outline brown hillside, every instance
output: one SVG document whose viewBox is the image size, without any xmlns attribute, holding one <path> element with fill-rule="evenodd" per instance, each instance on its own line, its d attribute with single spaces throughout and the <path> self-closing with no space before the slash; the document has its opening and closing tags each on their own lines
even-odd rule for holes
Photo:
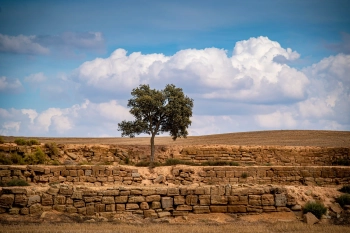
<svg viewBox="0 0 350 233">
<path fill-rule="evenodd" d="M 248 132 L 234 133 L 199 136 L 191 136 L 185 139 L 181 138 L 174 141 L 169 137 L 164 137 L 160 136 L 156 137 L 156 145 L 180 145 L 184 146 L 189 145 L 213 145 L 217 144 L 236 145 L 269 145 L 292 146 L 309 146 L 332 147 L 350 147 L 350 131 L 332 131 L 310 130 L 281 130 L 279 131 L 264 131 Z M 49 142 L 55 142 L 61 144 L 107 144 L 130 145 L 149 145 L 149 137 L 123 138 L 49 138 L 39 137 L 40 142 L 46 143 Z M 5 141 L 13 141 L 16 137 L 5 137 Z"/>
</svg>

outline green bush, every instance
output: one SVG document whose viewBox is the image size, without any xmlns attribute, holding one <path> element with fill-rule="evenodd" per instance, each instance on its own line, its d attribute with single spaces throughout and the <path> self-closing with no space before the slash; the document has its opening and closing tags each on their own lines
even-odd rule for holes
<svg viewBox="0 0 350 233">
<path fill-rule="evenodd" d="M 318 202 L 309 202 L 307 203 L 306 203 L 303 209 L 303 213 L 305 214 L 309 212 L 310 212 L 314 215 L 319 219 L 323 216 L 322 215 L 326 213 L 327 209 L 322 203 Z"/>
<path fill-rule="evenodd" d="M 29 186 L 29 184 L 24 180 L 18 179 L 15 179 L 11 180 L 5 183 L 4 182 L 0 182 L 0 186 L 2 187 L 13 186 Z"/>
<path fill-rule="evenodd" d="M 11 157 L 12 164 L 16 164 L 21 165 L 25 164 L 24 158 L 22 156 L 17 154 L 18 153 L 12 153 L 10 159 Z"/>
<path fill-rule="evenodd" d="M 0 144 L 6 143 L 5 142 L 5 141 L 3 137 L 0 137 Z"/>
<path fill-rule="evenodd" d="M 17 140 L 16 138 L 14 142 L 18 145 L 26 145 L 27 143 L 27 141 L 25 139 L 21 138 L 17 138 Z"/>
<path fill-rule="evenodd" d="M 345 193 L 349 193 L 350 195 L 350 185 L 346 185 L 344 186 L 340 189 L 338 190 L 341 192 Z"/>
<path fill-rule="evenodd" d="M 13 164 L 11 158 L 9 157 L 5 154 L 4 153 L 0 153 L 0 164 L 3 165 L 9 165 Z"/>
<path fill-rule="evenodd" d="M 27 154 L 24 159 L 25 163 L 28 164 L 32 165 L 39 164 L 44 164 L 48 161 L 47 160 L 45 153 L 39 148 L 38 147 L 36 152 L 31 154 Z"/>
<path fill-rule="evenodd" d="M 24 140 L 26 139 L 20 138 L 16 138 L 14 142 L 18 145 L 29 145 L 27 146 L 36 145 L 40 145 L 40 142 L 38 140 L 34 139 Z"/>
<path fill-rule="evenodd" d="M 340 197 L 336 198 L 336 202 L 340 204 L 340 206 L 344 207 L 346 205 L 350 205 L 350 194 L 342 194 Z"/>
<path fill-rule="evenodd" d="M 50 153 L 48 153 L 50 157 L 55 157 L 59 155 L 59 151 L 55 142 L 51 143 L 47 143 L 46 142 L 45 147 L 48 148 L 49 152 Z"/>
<path fill-rule="evenodd" d="M 181 164 L 186 165 L 190 165 L 195 166 L 196 164 L 192 162 L 188 161 L 181 160 L 177 159 L 167 159 L 165 163 L 163 164 L 166 166 L 171 166 Z"/>
<path fill-rule="evenodd" d="M 135 166 L 140 167 L 150 167 L 150 165 L 151 165 L 149 161 L 141 161 L 137 163 L 136 162 Z M 162 165 L 163 164 L 161 164 L 158 162 L 153 162 L 153 167 L 158 167 Z"/>
</svg>

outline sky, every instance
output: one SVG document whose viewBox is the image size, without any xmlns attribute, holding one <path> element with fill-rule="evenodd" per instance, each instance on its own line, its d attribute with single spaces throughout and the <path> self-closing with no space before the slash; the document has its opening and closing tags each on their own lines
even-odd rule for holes
<svg viewBox="0 0 350 233">
<path fill-rule="evenodd" d="M 160 0 L 100 1 L 0 0 L 0 135 L 22 136 L 83 137 L 119 137 L 118 124 L 123 120 L 132 120 L 127 103 L 133 89 L 142 84 L 149 84 L 151 88 L 162 89 L 168 84 L 173 84 L 183 89 L 184 93 L 194 100 L 192 123 L 188 130 L 190 136 L 251 131 L 296 129 L 313 130 L 350 130 L 350 1 L 346 0 L 247 0 L 243 1 L 229 0 L 202 0 L 170 1 Z"/>
</svg>

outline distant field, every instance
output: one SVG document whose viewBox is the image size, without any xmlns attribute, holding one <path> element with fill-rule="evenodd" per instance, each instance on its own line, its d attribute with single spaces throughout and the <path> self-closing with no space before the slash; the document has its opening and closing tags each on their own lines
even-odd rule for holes
<svg viewBox="0 0 350 233">
<path fill-rule="evenodd" d="M 234 145 L 270 145 L 293 146 L 310 146 L 333 147 L 350 147 L 350 131 L 329 131 L 307 130 L 282 130 L 278 131 L 261 131 L 236 133 L 220 134 L 201 136 L 191 136 L 184 139 L 179 137 L 175 142 L 169 137 L 157 136 L 155 143 L 157 145 L 209 145 L 219 144 Z M 150 141 L 150 137 L 122 138 L 121 137 L 115 138 L 56 138 L 36 137 L 39 141 L 44 143 L 51 142 L 55 142 L 59 144 L 107 144 L 130 145 L 149 145 Z M 5 141 L 14 141 L 14 139 L 19 137 L 4 137 Z"/>
</svg>

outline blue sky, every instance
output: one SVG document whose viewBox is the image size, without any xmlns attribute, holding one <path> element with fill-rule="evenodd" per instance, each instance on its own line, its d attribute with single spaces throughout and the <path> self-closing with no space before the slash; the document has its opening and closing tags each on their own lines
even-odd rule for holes
<svg viewBox="0 0 350 233">
<path fill-rule="evenodd" d="M 162 89 L 168 82 L 184 89 L 187 95 L 194 99 L 193 122 L 189 129 L 190 135 L 197 135 L 245 131 L 278 129 L 317 129 L 350 130 L 350 16 L 350 2 L 345 0 L 339 1 L 314 0 L 306 1 L 296 0 L 236 1 L 68 1 L 0 1 L 0 134 L 20 136 L 118 136 L 117 123 L 125 119 L 132 119 L 126 106 L 131 90 L 140 84 L 147 83 L 153 88 Z"/>
</svg>

